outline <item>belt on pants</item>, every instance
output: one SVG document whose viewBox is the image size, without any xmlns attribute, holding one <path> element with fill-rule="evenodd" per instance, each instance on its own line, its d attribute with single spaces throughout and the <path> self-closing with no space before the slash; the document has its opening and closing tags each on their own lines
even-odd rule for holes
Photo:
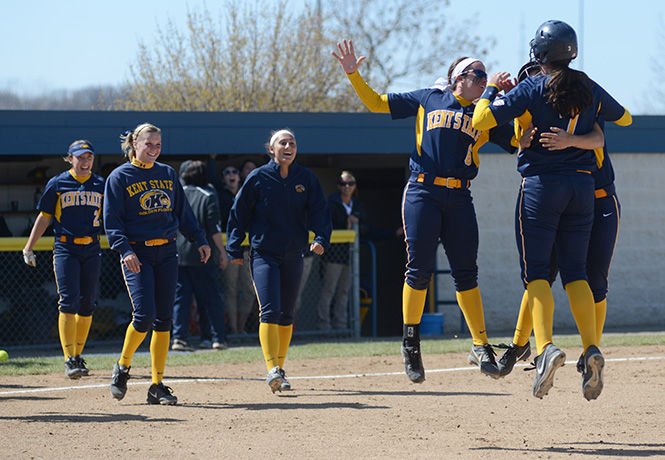
<svg viewBox="0 0 665 460">
<path fill-rule="evenodd" d="M 461 189 L 466 189 L 469 187 L 470 181 L 467 179 L 451 178 L 453 177 L 445 178 L 436 176 L 431 182 L 432 184 L 448 188 Z M 423 183 L 427 182 L 424 174 L 418 174 L 417 178 L 417 182 Z M 428 184 L 431 181 L 427 180 Z"/>
<path fill-rule="evenodd" d="M 594 193 L 596 199 L 601 198 L 607 197 L 608 196 L 608 192 L 603 188 L 599 188 L 601 189 L 596 189 Z"/>
<path fill-rule="evenodd" d="M 80 245 L 86 245 L 90 244 L 99 240 L 99 235 L 92 236 L 76 237 L 66 235 L 62 235 L 58 237 L 58 242 L 66 242 L 75 244 Z"/>
<path fill-rule="evenodd" d="M 151 246 L 161 246 L 169 243 L 176 240 L 176 238 L 166 239 L 168 238 L 156 238 L 158 239 L 153 239 L 142 241 L 130 241 L 130 244 L 137 245 L 135 244 L 147 246 L 153 247 Z"/>
</svg>

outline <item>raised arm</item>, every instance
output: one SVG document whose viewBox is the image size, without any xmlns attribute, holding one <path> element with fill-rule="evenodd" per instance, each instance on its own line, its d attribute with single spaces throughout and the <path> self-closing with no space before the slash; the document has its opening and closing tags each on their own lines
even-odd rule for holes
<svg viewBox="0 0 665 460">
<path fill-rule="evenodd" d="M 390 108 L 388 102 L 388 96 L 379 94 L 366 83 L 360 75 L 358 71 L 359 64 L 366 59 L 365 56 L 356 57 L 352 41 L 343 40 L 341 43 L 337 43 L 339 55 L 333 51 L 332 54 L 340 63 L 347 76 L 358 96 L 368 109 L 373 112 L 380 113 L 390 113 Z"/>
<path fill-rule="evenodd" d="M 476 104 L 472 120 L 472 124 L 473 128 L 481 130 L 488 130 L 498 125 L 497 121 L 489 106 L 502 89 L 506 92 L 515 87 L 514 80 L 511 80 L 509 72 L 498 72 L 489 76 L 485 90 Z"/>
</svg>

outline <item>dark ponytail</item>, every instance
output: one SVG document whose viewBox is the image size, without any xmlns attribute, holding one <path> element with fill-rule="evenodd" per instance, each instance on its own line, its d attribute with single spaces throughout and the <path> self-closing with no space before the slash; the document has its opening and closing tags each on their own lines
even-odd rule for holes
<svg viewBox="0 0 665 460">
<path fill-rule="evenodd" d="M 568 61 L 563 62 L 554 62 L 550 63 L 551 69 L 548 73 L 551 77 L 546 85 L 547 90 L 546 97 L 547 103 L 551 104 L 555 111 L 561 116 L 565 118 L 571 118 L 577 115 L 586 108 L 591 106 L 593 102 L 591 87 L 591 81 L 585 73 L 568 67 Z"/>
</svg>

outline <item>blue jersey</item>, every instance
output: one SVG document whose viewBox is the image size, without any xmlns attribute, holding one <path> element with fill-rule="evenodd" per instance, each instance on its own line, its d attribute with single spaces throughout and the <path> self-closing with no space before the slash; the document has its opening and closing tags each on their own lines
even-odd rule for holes
<svg viewBox="0 0 665 460">
<path fill-rule="evenodd" d="M 595 186 L 596 189 L 604 188 L 609 189 L 608 192 L 613 191 L 613 186 L 615 178 L 613 167 L 606 148 L 607 144 L 605 142 L 602 148 L 595 149 L 595 154 L 598 168 L 596 172 L 594 172 Z M 604 131 L 604 121 L 602 117 L 600 117 L 596 120 L 602 130 Z"/>
<path fill-rule="evenodd" d="M 595 82 L 589 80 L 593 100 L 592 105 L 573 117 L 563 117 L 556 113 L 551 105 L 547 103 L 546 96 L 547 90 L 546 85 L 549 80 L 549 74 L 525 79 L 506 95 L 494 100 L 499 90 L 493 86 L 488 86 L 481 98 L 491 100 L 489 108 L 499 126 L 527 112 L 531 115 L 534 127 L 538 128 L 539 133 L 548 132 L 550 127 L 557 127 L 565 130 L 570 134 L 587 134 L 592 130 L 596 119 L 600 116 L 609 121 L 619 120 L 624 114 L 625 110 L 617 101 Z M 596 159 L 593 151 L 571 147 L 561 150 L 551 151 L 541 145 L 538 140 L 534 140 L 529 148 L 523 150 L 518 156 L 518 171 L 524 176 L 579 170 L 593 171 L 597 170 Z"/>
<path fill-rule="evenodd" d="M 73 170 L 68 170 L 50 179 L 37 206 L 38 211 L 54 217 L 54 232 L 56 236 L 67 236 L 78 237 L 98 235 L 102 229 L 101 217 L 104 188 L 104 178 L 93 173 L 86 178 L 75 177 Z"/>
<path fill-rule="evenodd" d="M 199 246 L 207 244 L 204 232 L 199 227 L 174 169 L 167 165 L 156 162 L 150 168 L 136 161 L 126 163 L 113 170 L 106 181 L 104 205 L 104 224 L 110 247 L 118 252 L 124 257 L 130 253 L 134 252 L 130 245 L 130 241 L 144 241 L 154 239 L 176 239 L 178 228 L 189 240 L 196 241 Z"/>
<path fill-rule="evenodd" d="M 452 177 L 469 180 L 475 178 L 478 172 L 479 158 L 478 149 L 489 140 L 512 153 L 515 148 L 510 144 L 513 133 L 510 127 L 498 127 L 485 132 L 472 128 L 472 118 L 475 105 L 470 103 L 464 105 L 449 91 L 445 91 L 435 88 L 427 88 L 404 93 L 388 93 L 388 101 L 392 118 L 397 119 L 416 116 L 416 144 L 410 159 L 410 168 L 412 172 L 442 177 Z"/>
<path fill-rule="evenodd" d="M 249 232 L 251 247 L 276 256 L 290 255 L 303 252 L 308 247 L 310 228 L 315 234 L 314 241 L 328 249 L 332 228 L 330 213 L 326 199 L 319 181 L 310 170 L 296 163 L 291 164 L 287 178 L 281 178 L 278 163 L 271 161 L 250 173 L 238 194 L 230 212 L 227 231 L 227 251 L 232 259 L 243 258 L 241 244 L 245 237 L 245 233 Z"/>
</svg>

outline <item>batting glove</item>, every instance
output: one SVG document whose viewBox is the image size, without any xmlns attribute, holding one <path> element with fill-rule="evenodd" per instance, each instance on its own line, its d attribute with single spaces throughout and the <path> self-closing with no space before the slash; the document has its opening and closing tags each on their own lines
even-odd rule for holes
<svg viewBox="0 0 665 460">
<path fill-rule="evenodd" d="M 33 251 L 31 250 L 25 250 L 25 249 L 21 252 L 23 252 L 23 257 L 25 264 L 32 267 L 36 267 L 36 257 Z"/>
</svg>

